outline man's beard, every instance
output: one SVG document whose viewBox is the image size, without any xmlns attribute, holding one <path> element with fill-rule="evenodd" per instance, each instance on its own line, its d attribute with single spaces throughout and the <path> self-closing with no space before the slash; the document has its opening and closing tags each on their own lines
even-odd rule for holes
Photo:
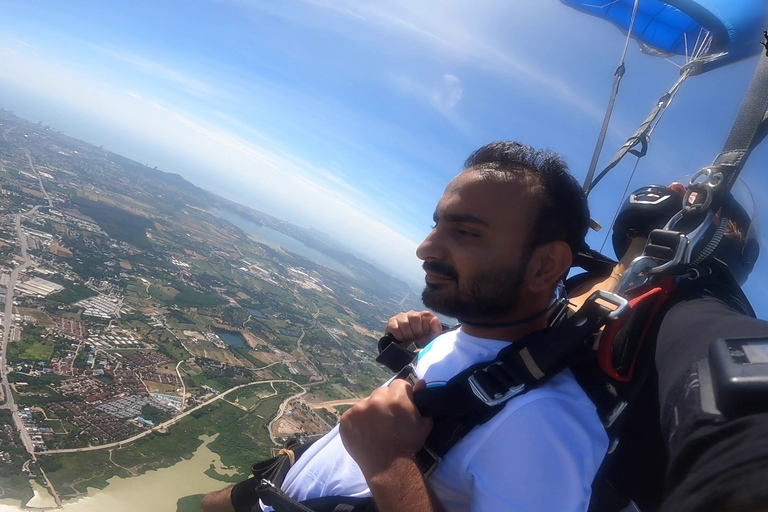
<svg viewBox="0 0 768 512">
<path fill-rule="evenodd" d="M 469 278 L 464 284 L 460 282 L 456 273 L 452 268 L 440 263 L 424 262 L 424 269 L 455 279 L 456 287 L 451 291 L 427 285 L 422 294 L 422 300 L 425 306 L 436 312 L 461 320 L 487 321 L 507 317 L 517 309 L 527 266 L 528 258 L 523 258 L 522 265 L 508 267 L 482 273 Z"/>
</svg>

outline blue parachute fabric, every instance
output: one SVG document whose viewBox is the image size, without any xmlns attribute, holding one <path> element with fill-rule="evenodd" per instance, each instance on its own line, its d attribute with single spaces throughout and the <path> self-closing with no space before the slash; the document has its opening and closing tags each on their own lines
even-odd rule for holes
<svg viewBox="0 0 768 512">
<path fill-rule="evenodd" d="M 712 34 L 712 42 L 708 54 L 728 52 L 730 62 L 753 55 L 762 50 L 763 30 L 768 29 L 768 0 L 640 0 L 633 30 L 633 36 L 648 46 L 664 53 L 690 55 L 703 30 Z M 630 23 L 635 0 L 560 0 L 566 5 L 581 11 L 610 21 L 626 34 Z"/>
</svg>

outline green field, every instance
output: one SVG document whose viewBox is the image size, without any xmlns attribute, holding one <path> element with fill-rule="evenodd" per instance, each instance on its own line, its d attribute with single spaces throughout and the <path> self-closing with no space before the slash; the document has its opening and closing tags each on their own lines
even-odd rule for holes
<svg viewBox="0 0 768 512">
<path fill-rule="evenodd" d="M 250 362 L 254 367 L 259 368 L 265 366 L 265 363 L 253 355 L 253 351 L 236 347 L 230 347 L 230 350 L 240 357 Z"/>
<path fill-rule="evenodd" d="M 178 290 L 168 286 L 162 286 L 153 284 L 149 286 L 149 291 L 151 298 L 158 300 L 164 303 L 172 303 L 175 296 L 179 293 Z"/>
<path fill-rule="evenodd" d="M 250 404 L 252 409 L 246 412 L 221 400 L 188 416 L 172 427 L 167 434 L 153 434 L 122 448 L 113 450 L 112 458 L 115 463 L 142 472 L 172 465 L 184 458 L 189 458 L 202 443 L 198 436 L 220 434 L 209 446 L 211 450 L 220 455 L 224 465 L 237 468 L 240 472 L 235 477 L 230 477 L 211 472 L 210 476 L 226 481 L 248 477 L 252 462 L 268 457 L 273 446 L 267 433 L 266 427 L 288 392 L 295 392 L 296 388 L 289 385 L 279 388 L 282 394 L 264 399 L 259 399 L 258 394 L 265 394 L 265 387 L 261 385 L 235 392 Z M 103 488 L 110 477 L 118 475 L 124 477 L 128 476 L 127 472 L 110 462 L 108 450 L 94 451 L 60 455 L 43 456 L 39 458 L 48 476 L 64 498 L 84 491 L 88 487 Z"/>
<path fill-rule="evenodd" d="M 236 402 L 237 404 L 250 409 L 264 398 L 268 398 L 275 393 L 270 384 L 265 383 L 258 385 L 250 386 L 234 392 L 227 397 L 228 401 Z"/>
<path fill-rule="evenodd" d="M 102 202 L 92 201 L 83 197 L 74 197 L 70 200 L 83 213 L 94 219 L 105 232 L 111 237 L 131 244 L 138 248 L 151 251 L 153 247 L 150 241 L 146 236 L 146 230 L 153 227 L 152 222 L 148 219 L 117 207 Z"/>
<path fill-rule="evenodd" d="M 66 304 L 71 304 L 97 295 L 98 293 L 85 286 L 72 283 L 67 283 L 65 289 L 61 291 L 48 296 L 47 299 L 49 300 Z"/>
<path fill-rule="evenodd" d="M 127 293 L 133 293 L 137 298 L 141 299 L 145 299 L 149 297 L 147 293 L 147 286 L 143 282 L 138 279 L 133 279 L 125 288 Z"/>
<path fill-rule="evenodd" d="M 212 307 L 227 303 L 226 300 L 212 293 L 203 293 L 190 286 L 182 284 L 174 285 L 179 291 L 173 298 L 172 302 L 182 307 Z"/>
<path fill-rule="evenodd" d="M 43 337 L 46 331 L 42 326 L 31 324 L 24 327 L 19 341 L 15 343 L 10 343 L 7 350 L 7 356 L 9 361 L 49 361 L 52 356 L 56 346 L 55 340 L 50 337 Z"/>
</svg>

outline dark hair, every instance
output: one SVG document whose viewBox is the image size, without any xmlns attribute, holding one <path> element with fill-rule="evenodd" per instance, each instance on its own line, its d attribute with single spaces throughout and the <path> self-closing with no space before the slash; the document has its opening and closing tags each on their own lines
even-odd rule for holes
<svg viewBox="0 0 768 512">
<path fill-rule="evenodd" d="M 475 151 L 465 162 L 464 169 L 474 169 L 491 179 L 507 181 L 514 180 L 522 180 L 529 188 L 529 192 L 539 199 L 539 209 L 529 235 L 528 244 L 531 249 L 546 243 L 558 240 L 565 241 L 570 247 L 574 256 L 585 246 L 584 240 L 589 226 L 590 215 L 586 197 L 581 187 L 574 177 L 568 172 L 568 168 L 561 156 L 548 150 L 537 150 L 516 142 L 498 141 L 489 144 Z"/>
</svg>

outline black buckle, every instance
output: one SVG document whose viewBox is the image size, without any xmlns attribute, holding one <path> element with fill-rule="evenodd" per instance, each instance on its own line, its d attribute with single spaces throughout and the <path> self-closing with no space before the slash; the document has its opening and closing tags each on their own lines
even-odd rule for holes
<svg viewBox="0 0 768 512">
<path fill-rule="evenodd" d="M 488 369 L 494 366 L 498 365 L 503 367 L 501 362 L 496 362 L 486 367 L 478 370 L 468 378 L 468 383 L 473 394 L 487 405 L 491 407 L 502 403 L 525 391 L 525 384 L 520 384 L 509 388 L 505 391 L 496 390 L 492 391 L 486 390 L 477 377 L 480 373 L 488 375 Z M 491 380 L 493 377 L 489 377 Z"/>
<path fill-rule="evenodd" d="M 687 237 L 682 233 L 675 231 L 660 229 L 654 229 L 649 235 L 644 251 L 644 255 L 661 261 L 665 263 L 670 262 L 679 263 L 682 257 L 688 241 Z"/>
</svg>

